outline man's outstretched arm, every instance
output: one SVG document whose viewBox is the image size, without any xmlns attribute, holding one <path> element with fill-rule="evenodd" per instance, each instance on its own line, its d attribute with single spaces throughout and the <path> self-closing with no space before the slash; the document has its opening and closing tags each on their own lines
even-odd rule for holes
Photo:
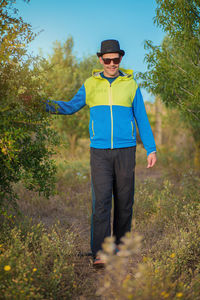
<svg viewBox="0 0 200 300">
<path fill-rule="evenodd" d="M 49 100 L 46 102 L 46 111 L 49 112 L 56 114 L 66 115 L 70 115 L 78 111 L 86 105 L 85 88 L 83 84 L 76 94 L 71 100 L 67 102 L 63 101 L 59 101 Z"/>
</svg>

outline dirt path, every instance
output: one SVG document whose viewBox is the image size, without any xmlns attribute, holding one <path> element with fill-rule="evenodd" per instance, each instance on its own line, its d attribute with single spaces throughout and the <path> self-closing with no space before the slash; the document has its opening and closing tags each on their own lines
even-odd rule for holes
<svg viewBox="0 0 200 300">
<path fill-rule="evenodd" d="M 86 300 L 84 299 L 90 300 L 101 299 L 101 297 L 97 296 L 96 292 L 99 286 L 100 279 L 104 274 L 104 270 L 94 270 L 92 263 L 92 257 L 87 255 L 88 252 L 90 252 L 90 218 L 86 217 L 86 213 L 83 209 L 80 215 L 80 210 L 78 216 L 74 215 L 71 219 L 72 223 L 71 224 L 73 232 L 77 234 L 78 240 L 77 246 L 80 256 L 76 257 L 75 265 L 75 269 L 77 276 L 77 283 L 81 288 L 78 295 L 75 295 L 74 299 Z M 141 168 L 136 168 L 136 182 L 142 182 L 145 180 L 151 179 L 159 180 L 162 176 L 162 172 L 158 169 L 154 170 Z M 138 262 L 140 259 L 138 256 Z"/>
</svg>

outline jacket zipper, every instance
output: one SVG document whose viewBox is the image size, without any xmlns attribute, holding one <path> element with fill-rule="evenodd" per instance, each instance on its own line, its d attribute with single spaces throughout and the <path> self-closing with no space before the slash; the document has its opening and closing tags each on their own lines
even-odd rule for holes
<svg viewBox="0 0 200 300">
<path fill-rule="evenodd" d="M 111 149 L 113 149 L 113 118 L 112 103 L 112 93 L 111 84 L 109 84 L 109 101 L 111 116 Z M 117 78 L 114 82 L 115 83 L 118 78 L 121 80 L 123 77 L 122 78 L 121 76 Z M 132 124 L 132 135 L 134 131 L 133 123 Z M 92 126 L 93 136 L 94 138 L 93 124 L 92 122 Z M 124 77 L 128 77 L 127 78 L 131 76 L 124 76 Z M 101 78 L 102 79 L 100 75 L 99 74 L 99 78 Z"/>
<path fill-rule="evenodd" d="M 110 83 L 109 90 L 109 101 L 111 116 L 111 149 L 113 149 L 113 119 L 112 104 L 112 90 L 111 85 Z"/>
</svg>

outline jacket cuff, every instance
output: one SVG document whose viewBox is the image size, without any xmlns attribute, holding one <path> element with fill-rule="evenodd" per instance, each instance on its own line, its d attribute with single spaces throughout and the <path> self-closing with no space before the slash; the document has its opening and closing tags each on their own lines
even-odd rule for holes
<svg viewBox="0 0 200 300">
<path fill-rule="evenodd" d="M 155 153 L 158 151 L 153 151 L 149 153 L 148 152 L 147 156 L 150 154 Z"/>
</svg>

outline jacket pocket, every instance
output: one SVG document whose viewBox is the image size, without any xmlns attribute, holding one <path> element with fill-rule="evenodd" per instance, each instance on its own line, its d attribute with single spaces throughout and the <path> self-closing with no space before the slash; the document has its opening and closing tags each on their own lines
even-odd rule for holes
<svg viewBox="0 0 200 300">
<path fill-rule="evenodd" d="M 93 139 L 95 135 L 94 130 L 94 121 L 92 119 L 92 125 L 91 126 L 92 130 L 92 134 L 91 139 Z"/>
<path fill-rule="evenodd" d="M 134 140 L 134 126 L 132 121 L 131 120 L 132 132 L 132 137 Z"/>
</svg>

